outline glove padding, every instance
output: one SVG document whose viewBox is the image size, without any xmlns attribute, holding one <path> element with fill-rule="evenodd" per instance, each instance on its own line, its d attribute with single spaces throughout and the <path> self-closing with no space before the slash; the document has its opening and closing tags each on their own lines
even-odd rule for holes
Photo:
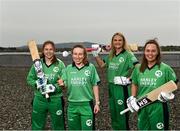
<svg viewBox="0 0 180 131">
<path fill-rule="evenodd" d="M 170 100 L 174 99 L 175 95 L 172 93 L 161 92 L 158 96 L 158 100 L 162 102 L 166 102 Z"/>
<path fill-rule="evenodd" d="M 124 85 L 125 86 L 131 84 L 131 82 L 129 78 L 122 76 L 115 76 L 114 79 L 114 84 L 120 85 Z"/>
<path fill-rule="evenodd" d="M 39 78 L 37 81 L 36 79 L 36 83 L 37 89 L 40 89 L 46 86 L 47 82 L 47 79 L 45 77 L 41 77 L 43 78 Z"/>
<path fill-rule="evenodd" d="M 136 98 L 134 96 L 130 96 L 127 100 L 126 103 L 127 101 L 127 105 L 131 112 L 135 112 L 136 110 L 136 113 L 139 109 L 139 106 L 137 105 Z"/>
<path fill-rule="evenodd" d="M 48 94 L 54 92 L 55 92 L 55 86 L 54 86 L 51 84 L 47 84 L 45 87 L 45 91 L 41 93 L 44 94 Z"/>
<path fill-rule="evenodd" d="M 92 55 L 95 57 L 97 57 L 101 50 L 102 49 L 98 46 L 100 45 L 95 44 L 91 46 L 93 47 L 91 48 L 95 49 L 92 51 Z"/>
</svg>

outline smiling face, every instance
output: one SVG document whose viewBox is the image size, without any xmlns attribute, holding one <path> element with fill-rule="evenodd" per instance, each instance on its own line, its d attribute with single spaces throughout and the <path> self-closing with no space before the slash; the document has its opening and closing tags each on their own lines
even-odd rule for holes
<svg viewBox="0 0 180 131">
<path fill-rule="evenodd" d="M 54 53 L 55 51 L 53 46 L 49 43 L 50 44 L 47 44 L 44 46 L 43 51 L 45 58 L 49 59 L 53 59 Z"/>
<path fill-rule="evenodd" d="M 156 45 L 152 43 L 148 43 L 150 44 L 147 44 L 145 50 L 144 49 L 145 58 L 146 58 L 148 63 L 156 63 L 158 54 L 158 50 Z"/>
<path fill-rule="evenodd" d="M 85 57 L 84 54 L 84 49 L 82 48 L 77 47 L 75 48 L 74 48 L 72 52 L 72 56 L 73 60 L 76 65 L 83 65 L 84 64 L 83 61 Z"/>
<path fill-rule="evenodd" d="M 113 46 L 115 50 L 118 49 L 124 48 L 123 47 L 124 43 L 123 38 L 119 35 L 115 35 L 112 41 Z"/>
</svg>

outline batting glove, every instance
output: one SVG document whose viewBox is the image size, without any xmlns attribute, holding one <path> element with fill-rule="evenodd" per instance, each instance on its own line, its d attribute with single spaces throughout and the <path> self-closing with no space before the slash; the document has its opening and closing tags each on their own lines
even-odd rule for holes
<svg viewBox="0 0 180 131">
<path fill-rule="evenodd" d="M 115 76 L 114 79 L 114 84 L 120 85 L 124 85 L 125 86 L 131 84 L 131 82 L 129 78 L 122 76 Z"/>
<path fill-rule="evenodd" d="M 158 100 L 162 102 L 166 102 L 170 100 L 174 99 L 175 95 L 172 93 L 161 92 L 158 96 Z"/>
<path fill-rule="evenodd" d="M 136 98 L 134 96 L 130 96 L 127 100 L 126 103 L 127 101 L 127 105 L 131 112 L 135 112 L 136 110 L 136 113 L 139 109 L 139 106 L 137 105 Z"/>
<path fill-rule="evenodd" d="M 41 77 L 43 78 L 38 78 L 40 79 L 36 80 L 36 83 L 37 89 L 41 89 L 41 88 L 45 87 L 45 86 L 47 83 L 47 79 L 45 77 Z"/>
<path fill-rule="evenodd" d="M 48 94 L 54 92 L 55 92 L 55 86 L 54 86 L 51 84 L 47 84 L 45 87 L 45 91 L 41 93 L 44 94 Z"/>
<path fill-rule="evenodd" d="M 97 57 L 101 50 L 101 49 L 98 44 L 94 44 L 95 45 L 92 45 L 93 50 L 94 49 L 92 52 L 93 56 L 96 57 Z"/>
</svg>

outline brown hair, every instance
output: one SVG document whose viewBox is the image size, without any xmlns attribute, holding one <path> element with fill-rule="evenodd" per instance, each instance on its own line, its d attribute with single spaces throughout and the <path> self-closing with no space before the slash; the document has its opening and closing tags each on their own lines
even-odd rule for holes
<svg viewBox="0 0 180 131">
<path fill-rule="evenodd" d="M 79 48 L 83 49 L 84 53 L 84 57 L 83 62 L 84 65 L 90 62 L 88 62 L 88 61 L 86 48 L 82 45 L 78 44 L 79 45 L 75 45 L 72 49 L 71 53 L 72 55 L 75 48 Z"/>
<path fill-rule="evenodd" d="M 115 47 L 114 49 L 113 43 L 114 37 L 118 35 L 118 36 L 122 37 L 123 41 L 123 49 L 130 51 L 130 49 L 129 49 L 125 38 L 123 34 L 119 32 L 115 33 L 112 37 L 111 42 L 111 48 L 110 55 L 109 56 L 111 60 L 115 55 L 116 51 L 115 53 Z"/>
<path fill-rule="evenodd" d="M 55 45 L 53 41 L 47 40 L 49 41 L 45 41 L 43 44 L 42 49 L 42 53 L 41 57 L 44 58 L 45 58 L 44 51 L 45 46 L 49 44 L 53 47 L 54 53 L 56 50 Z M 58 62 L 58 61 L 55 55 L 54 54 L 52 61 L 51 62 L 53 63 Z"/>
<path fill-rule="evenodd" d="M 145 58 L 145 53 L 144 53 L 146 48 L 148 44 L 152 44 L 156 45 L 156 46 L 158 53 L 157 57 L 156 58 L 157 62 L 156 60 L 156 64 L 160 66 L 161 60 L 161 50 L 159 45 L 157 41 L 157 38 L 149 40 L 145 43 L 144 49 L 143 47 L 143 56 L 140 68 L 140 72 L 144 72 L 147 67 L 148 67 L 148 63 L 146 57 Z"/>
</svg>

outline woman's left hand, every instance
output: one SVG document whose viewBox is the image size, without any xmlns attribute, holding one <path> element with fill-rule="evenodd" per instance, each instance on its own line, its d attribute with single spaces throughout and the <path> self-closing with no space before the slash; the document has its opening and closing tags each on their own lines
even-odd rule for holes
<svg viewBox="0 0 180 131">
<path fill-rule="evenodd" d="M 94 114 L 97 114 L 100 110 L 100 108 L 98 104 L 95 104 L 94 109 Z"/>
<path fill-rule="evenodd" d="M 63 88 L 64 84 L 64 81 L 62 79 L 58 79 L 57 81 L 60 87 L 61 85 Z"/>
</svg>

